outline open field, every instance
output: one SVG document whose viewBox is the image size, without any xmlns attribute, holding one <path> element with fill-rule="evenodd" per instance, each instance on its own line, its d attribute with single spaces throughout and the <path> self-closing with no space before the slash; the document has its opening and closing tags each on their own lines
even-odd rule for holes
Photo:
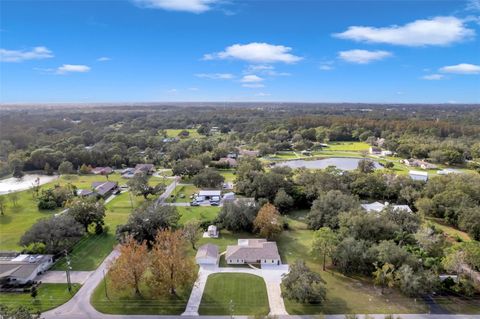
<svg viewBox="0 0 480 319">
<path fill-rule="evenodd" d="M 447 237 L 451 242 L 457 241 L 458 238 L 462 240 L 463 241 L 471 241 L 471 240 L 470 236 L 466 233 L 446 224 L 441 218 L 427 217 L 426 218 L 426 222 L 432 224 L 437 228 L 443 231 L 444 235 L 445 233 Z"/>
<path fill-rule="evenodd" d="M 269 311 L 268 299 L 267 295 L 266 286 L 263 278 L 254 275 L 235 273 L 218 273 L 209 276 L 206 284 L 199 310 L 199 315 L 267 315 Z"/>
<path fill-rule="evenodd" d="M 108 233 L 98 235 L 94 234 L 90 234 L 83 238 L 80 242 L 75 245 L 70 254 L 71 266 L 73 270 L 80 270 L 84 271 L 95 270 L 103 260 L 112 250 L 116 243 L 115 232 L 117 226 L 126 222 L 132 210 L 132 202 L 134 208 L 140 206 L 144 201 L 143 197 L 135 196 L 130 197 L 130 193 L 126 192 L 117 196 L 106 205 L 107 210 L 105 220 L 105 226 L 108 227 Z M 55 270 L 65 270 L 65 261 L 62 257 L 53 268 Z"/>
<path fill-rule="evenodd" d="M 72 295 L 68 291 L 67 284 L 49 284 L 45 283 L 40 285 L 38 288 L 38 294 L 35 302 L 28 291 L 28 293 L 0 293 L 0 304 L 10 307 L 26 306 L 32 313 L 41 312 L 57 307 L 63 304 L 73 297 L 74 294 L 80 289 L 80 285 L 76 284 L 72 284 Z"/>
<path fill-rule="evenodd" d="M 200 137 L 200 135 L 197 131 L 196 129 L 166 129 L 165 132 L 166 130 L 167 137 L 178 137 L 179 133 L 184 130 L 189 132 L 189 138 L 196 138 Z"/>
<path fill-rule="evenodd" d="M 353 151 L 357 152 L 368 151 L 370 147 L 369 143 L 354 141 L 346 141 L 344 142 L 333 142 L 327 143 L 328 147 L 324 148 L 325 150 L 330 151 Z"/>
<path fill-rule="evenodd" d="M 200 206 L 188 207 L 178 206 L 177 209 L 181 216 L 179 222 L 181 225 L 188 221 L 194 219 L 202 221 L 213 221 L 217 216 L 220 212 L 221 208 L 217 206 Z"/>
<path fill-rule="evenodd" d="M 135 314 L 162 315 L 180 315 L 185 309 L 191 290 L 191 286 L 183 290 L 177 290 L 177 296 L 166 295 L 162 296 L 153 296 L 150 291 L 144 279 L 140 289 L 143 296 L 134 296 L 134 291 L 125 290 L 121 291 L 112 287 L 112 283 L 108 275 L 106 277 L 107 282 L 101 282 L 97 287 L 91 297 L 91 303 L 94 308 L 103 313 L 132 315 Z M 105 292 L 105 285 L 107 288 L 108 298 Z"/>
<path fill-rule="evenodd" d="M 166 201 L 172 203 L 183 203 L 190 202 L 193 200 L 190 198 L 193 194 L 198 192 L 198 188 L 191 184 L 186 184 L 184 185 L 177 185 L 171 195 Z"/>
<path fill-rule="evenodd" d="M 219 169 L 218 172 L 225 178 L 225 182 L 232 182 L 236 179 L 235 170 L 236 169 Z"/>
</svg>

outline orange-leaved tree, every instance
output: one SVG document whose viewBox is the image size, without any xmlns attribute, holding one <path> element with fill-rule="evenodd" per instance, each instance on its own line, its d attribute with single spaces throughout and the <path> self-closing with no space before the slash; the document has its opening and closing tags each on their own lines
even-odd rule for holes
<svg viewBox="0 0 480 319">
<path fill-rule="evenodd" d="M 254 227 L 254 230 L 258 232 L 262 237 L 266 237 L 267 239 L 271 239 L 281 233 L 283 229 L 283 223 L 282 218 L 275 206 L 269 203 L 267 203 L 261 208 L 259 212 L 253 223 Z"/>
</svg>

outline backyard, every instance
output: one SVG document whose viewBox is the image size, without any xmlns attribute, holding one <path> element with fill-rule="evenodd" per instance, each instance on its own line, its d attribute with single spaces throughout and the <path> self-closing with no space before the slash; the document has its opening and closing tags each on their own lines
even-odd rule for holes
<svg viewBox="0 0 480 319">
<path fill-rule="evenodd" d="M 205 289 L 202 298 L 199 310 L 199 315 L 248 315 L 263 316 L 267 315 L 269 311 L 269 307 L 265 281 L 260 277 L 254 275 L 237 273 L 218 273 L 213 274 L 208 277 Z"/>
</svg>

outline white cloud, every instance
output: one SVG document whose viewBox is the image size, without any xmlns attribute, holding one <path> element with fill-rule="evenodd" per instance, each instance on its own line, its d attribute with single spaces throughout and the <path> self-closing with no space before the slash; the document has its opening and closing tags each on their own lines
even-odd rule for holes
<svg viewBox="0 0 480 319">
<path fill-rule="evenodd" d="M 350 63 L 365 64 L 375 61 L 381 60 L 393 55 L 389 52 L 385 51 L 373 51 L 363 50 L 355 49 L 357 50 L 341 51 L 338 54 L 340 58 Z"/>
<path fill-rule="evenodd" d="M 475 35 L 475 31 L 466 27 L 463 20 L 455 17 L 448 16 L 446 17 L 436 17 L 431 19 L 417 20 L 402 26 L 394 25 L 387 27 L 350 26 L 345 32 L 334 34 L 332 35 L 338 38 L 354 40 L 359 42 L 384 43 L 396 45 L 413 46 L 442 45 L 446 45 L 473 37 Z"/>
<path fill-rule="evenodd" d="M 440 72 L 448 73 L 463 74 L 480 74 L 480 65 L 469 64 L 465 63 L 455 65 L 447 66 L 440 68 Z"/>
<path fill-rule="evenodd" d="M 22 62 L 28 60 L 34 60 L 50 58 L 54 56 L 52 51 L 47 48 L 43 46 L 38 46 L 29 51 L 21 50 L 14 50 L 0 49 L 0 61 L 5 62 Z"/>
<path fill-rule="evenodd" d="M 260 65 L 250 65 L 242 72 L 246 74 L 257 73 L 264 75 L 273 77 L 278 76 L 289 76 L 292 74 L 285 72 L 280 72 L 276 71 L 274 66 L 270 65 L 258 64 Z"/>
<path fill-rule="evenodd" d="M 246 83 L 242 84 L 242 87 L 249 88 L 261 88 L 265 87 L 265 85 L 261 83 Z"/>
<path fill-rule="evenodd" d="M 440 80 L 444 78 L 444 75 L 440 74 L 428 74 L 430 75 L 426 75 L 422 77 L 422 79 L 427 80 Z"/>
<path fill-rule="evenodd" d="M 211 9 L 213 4 L 219 1 L 217 0 L 133 0 L 138 6 L 147 8 L 168 10 L 169 11 L 179 11 L 195 13 L 202 13 L 207 11 Z"/>
<path fill-rule="evenodd" d="M 329 64 L 323 64 L 319 66 L 320 70 L 327 71 L 333 70 L 335 68 Z"/>
<path fill-rule="evenodd" d="M 289 52 L 293 49 L 292 48 L 280 45 L 274 45 L 266 43 L 260 43 L 255 42 L 247 44 L 235 44 L 228 47 L 223 51 L 215 53 L 205 54 L 203 58 L 204 60 L 223 59 L 237 59 L 246 61 L 252 63 L 275 63 L 279 62 L 288 63 L 294 63 L 299 61 L 303 58 L 294 55 Z"/>
<path fill-rule="evenodd" d="M 244 75 L 240 81 L 243 83 L 255 83 L 262 82 L 264 79 L 256 75 Z"/>
<path fill-rule="evenodd" d="M 480 0 L 469 0 L 467 3 L 466 9 L 468 10 L 475 11 L 480 11 Z"/>
<path fill-rule="evenodd" d="M 109 61 L 112 59 L 109 57 L 101 57 L 96 60 L 99 62 L 104 62 Z"/>
<path fill-rule="evenodd" d="M 229 73 L 198 73 L 200 74 L 195 74 L 195 76 L 200 78 L 215 79 L 226 80 L 235 78 L 234 77 L 234 75 Z"/>
<path fill-rule="evenodd" d="M 259 92 L 254 95 L 256 96 L 262 97 L 271 96 L 271 95 L 270 93 L 260 92 Z"/>
<path fill-rule="evenodd" d="M 56 72 L 59 74 L 64 74 L 73 72 L 76 73 L 85 73 L 90 71 L 91 69 L 89 66 L 83 65 L 63 64 L 63 65 L 57 68 Z"/>
</svg>

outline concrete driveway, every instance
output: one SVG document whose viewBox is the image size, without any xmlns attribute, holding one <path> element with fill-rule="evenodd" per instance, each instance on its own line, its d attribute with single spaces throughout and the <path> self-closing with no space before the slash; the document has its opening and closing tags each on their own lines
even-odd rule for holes
<svg viewBox="0 0 480 319">
<path fill-rule="evenodd" d="M 37 280 L 43 283 L 67 283 L 66 275 L 66 271 L 48 271 L 39 276 Z M 78 283 L 83 285 L 86 281 L 93 273 L 93 271 L 70 271 L 70 278 L 72 283 Z"/>
<path fill-rule="evenodd" d="M 288 273 L 288 265 L 282 265 L 278 266 L 271 266 L 261 269 L 228 267 L 208 266 L 202 266 L 200 267 L 197 280 L 194 285 L 185 311 L 181 316 L 199 316 L 198 311 L 206 284 L 209 275 L 216 273 L 245 273 L 259 276 L 263 278 L 266 285 L 270 311 L 270 315 L 275 316 L 288 315 L 282 298 L 280 284 L 281 286 L 282 275 Z"/>
</svg>

